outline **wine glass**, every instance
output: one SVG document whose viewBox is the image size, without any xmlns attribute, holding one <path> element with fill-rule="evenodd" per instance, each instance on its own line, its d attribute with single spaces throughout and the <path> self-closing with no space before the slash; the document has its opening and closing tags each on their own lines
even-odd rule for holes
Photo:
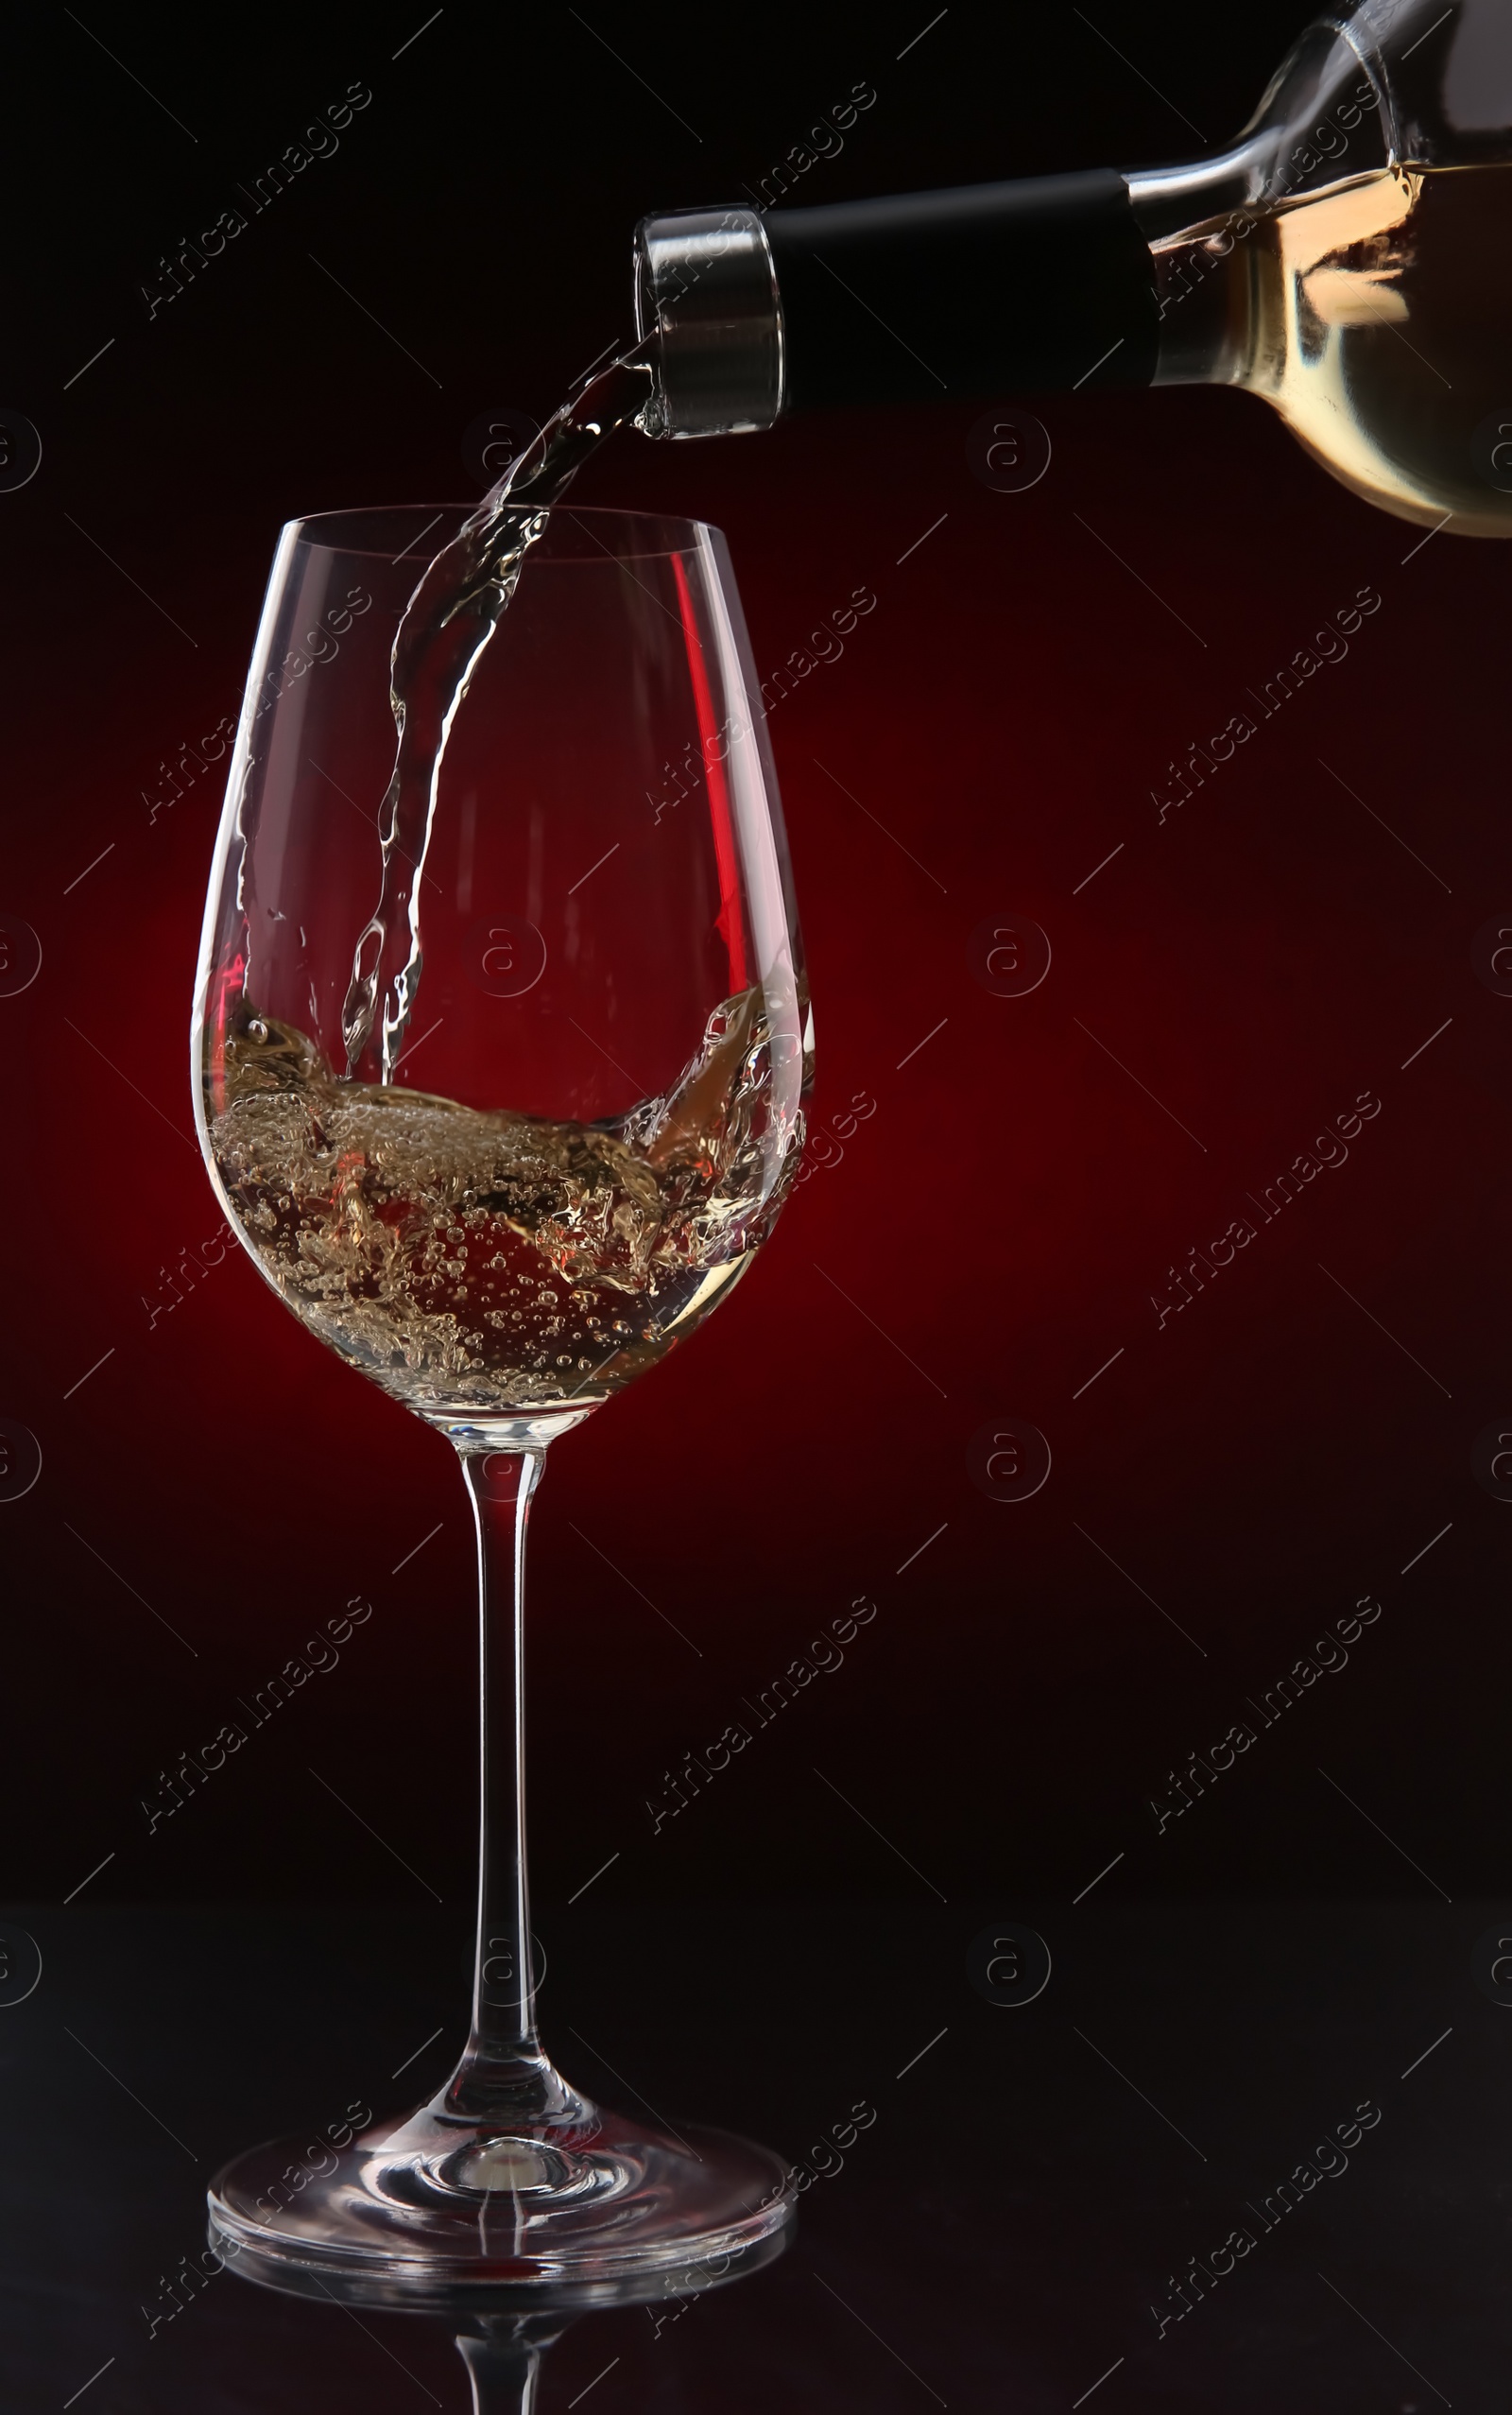
<svg viewBox="0 0 1512 2415">
<path fill-rule="evenodd" d="M 323 514 L 284 527 L 258 633 L 211 877 L 191 1031 L 196 1117 L 208 1169 L 240 1239 L 283 1302 L 347 1361 L 455 1442 L 477 1520 L 481 1630 L 481 1820 L 477 1938 L 471 2034 L 455 2074 L 426 2105 L 349 2141 L 270 2145 L 236 2158 L 211 2185 L 212 2232 L 245 2271 L 282 2286 L 328 2276 L 373 2303 L 447 2303 L 476 2290 L 612 2296 L 661 2271 L 708 2279 L 783 2229 L 793 2197 L 775 2155 L 720 2131 L 675 2132 L 599 2109 L 557 2072 L 536 2037 L 524 1824 L 523 1590 L 528 1506 L 549 1446 L 691 1334 L 750 1265 L 789 1187 L 801 1149 L 812 1030 L 777 789 L 748 643 L 722 535 L 696 522 L 558 506 L 536 516 L 517 593 L 473 665 L 432 785 L 429 818 L 407 859 L 381 813 L 395 752 L 389 654 L 422 570 L 466 515 L 407 509 Z M 403 974 L 354 1028 L 351 999 L 399 931 Z"/>
</svg>

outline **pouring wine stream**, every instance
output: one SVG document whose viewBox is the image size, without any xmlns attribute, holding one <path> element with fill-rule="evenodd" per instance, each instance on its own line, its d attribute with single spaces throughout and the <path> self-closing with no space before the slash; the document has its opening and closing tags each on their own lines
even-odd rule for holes
<svg viewBox="0 0 1512 2415">
<path fill-rule="evenodd" d="M 513 596 L 529 546 L 544 532 L 546 509 L 559 499 L 587 457 L 616 428 L 636 422 L 652 400 L 654 376 L 643 344 L 587 375 L 423 573 L 400 622 L 391 654 L 390 699 L 398 734 L 394 769 L 379 813 L 382 868 L 379 902 L 358 940 L 341 1019 L 349 1079 L 358 1077 L 372 1047 L 381 999 L 383 1011 L 374 1069 L 383 1085 L 391 1083 L 417 998 L 423 959 L 420 920 L 421 885 L 434 821 L 444 750 L 472 673 Z"/>
</svg>

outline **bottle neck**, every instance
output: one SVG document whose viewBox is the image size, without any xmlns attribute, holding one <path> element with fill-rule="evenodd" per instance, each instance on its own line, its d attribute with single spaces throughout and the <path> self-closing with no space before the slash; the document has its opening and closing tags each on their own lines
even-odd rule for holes
<svg viewBox="0 0 1512 2415">
<path fill-rule="evenodd" d="M 657 433 L 678 437 L 769 427 L 780 414 L 816 406 L 911 403 L 1101 385 L 1146 386 L 1158 366 L 1159 322 L 1148 244 L 1136 219 L 1126 179 L 1111 169 L 805 209 L 692 213 L 643 221 L 637 233 L 637 330 L 653 343 L 659 399 Z"/>
<path fill-rule="evenodd" d="M 1208 161 L 1128 172 L 1125 177 L 1132 212 L 1143 235 L 1151 247 L 1230 213 L 1265 208 L 1267 190 L 1274 181 L 1276 144 L 1275 134 L 1267 129 Z"/>
</svg>

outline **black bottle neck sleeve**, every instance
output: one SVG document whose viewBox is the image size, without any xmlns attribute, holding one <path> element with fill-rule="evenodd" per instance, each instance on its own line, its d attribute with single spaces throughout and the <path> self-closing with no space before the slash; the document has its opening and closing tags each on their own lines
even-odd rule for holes
<svg viewBox="0 0 1512 2415">
<path fill-rule="evenodd" d="M 782 310 L 783 410 L 1150 384 L 1157 363 L 1159 323 L 1151 259 L 1123 177 L 1108 169 L 817 207 L 774 210 L 764 217 Z"/>
</svg>

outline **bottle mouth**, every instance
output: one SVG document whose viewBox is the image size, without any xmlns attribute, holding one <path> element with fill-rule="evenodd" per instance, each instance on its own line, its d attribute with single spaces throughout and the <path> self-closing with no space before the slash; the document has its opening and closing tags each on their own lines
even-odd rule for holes
<svg viewBox="0 0 1512 2415">
<path fill-rule="evenodd" d="M 642 219 L 635 235 L 635 304 L 638 337 L 651 340 L 657 388 L 641 423 L 648 434 L 674 439 L 760 431 L 772 426 L 783 407 L 783 319 L 774 263 L 764 221 L 753 209 L 682 212 Z"/>
</svg>

